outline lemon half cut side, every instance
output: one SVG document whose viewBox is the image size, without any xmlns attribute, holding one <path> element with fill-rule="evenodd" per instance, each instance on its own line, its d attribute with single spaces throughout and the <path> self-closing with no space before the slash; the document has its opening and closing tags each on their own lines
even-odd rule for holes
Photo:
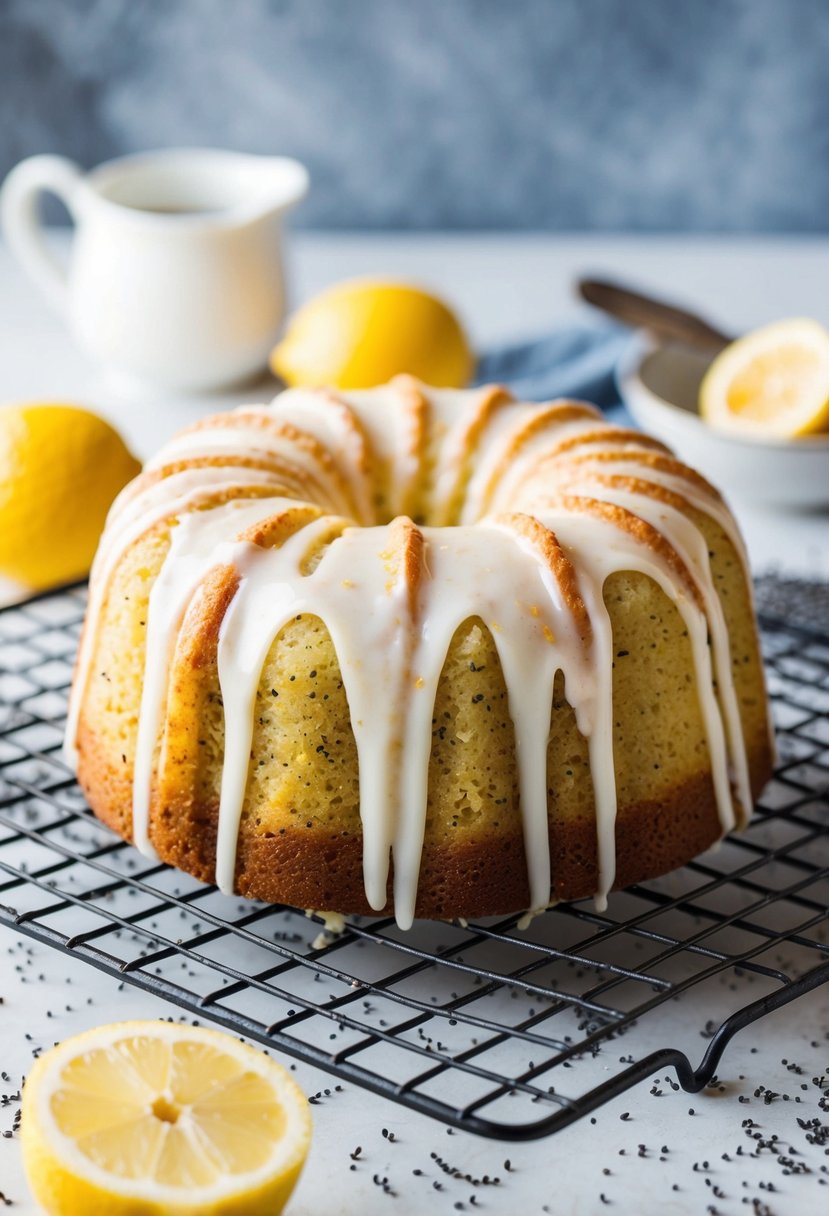
<svg viewBox="0 0 829 1216">
<path fill-rule="evenodd" d="M 780 321 L 761 328 L 732 343 L 715 358 L 702 381 L 699 396 L 700 414 L 712 427 L 747 437 L 766 438 L 795 438 L 820 432 L 829 427 L 829 331 L 815 320 L 800 318 Z"/>
<path fill-rule="evenodd" d="M 23 1092 L 22 1148 L 25 1168 L 35 1197 L 52 1216 L 228 1216 L 272 1216 L 282 1211 L 299 1175 L 310 1144 L 311 1124 L 308 1101 L 285 1069 L 262 1052 L 217 1031 L 163 1022 L 129 1022 L 95 1029 L 65 1041 L 37 1059 Z"/>
</svg>

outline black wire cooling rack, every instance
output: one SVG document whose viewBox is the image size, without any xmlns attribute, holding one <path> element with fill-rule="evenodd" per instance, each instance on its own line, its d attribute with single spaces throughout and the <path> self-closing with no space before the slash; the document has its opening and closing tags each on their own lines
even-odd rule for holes
<svg viewBox="0 0 829 1216">
<path fill-rule="evenodd" d="M 794 624 L 792 586 L 771 580 L 758 587 L 780 753 L 779 765 L 749 828 L 680 871 L 613 896 L 607 913 L 597 913 L 590 901 L 560 906 L 520 929 L 517 916 L 468 924 L 420 923 L 406 935 L 388 919 L 355 918 L 339 938 L 320 940 L 320 925 L 299 911 L 228 898 L 171 868 L 150 863 L 96 822 L 60 756 L 67 688 L 85 601 L 85 589 L 72 588 L 0 612 L 0 922 L 195 1013 L 455 1126 L 493 1137 L 520 1140 L 551 1134 L 667 1065 L 687 1090 L 698 1091 L 710 1081 L 726 1045 L 738 1030 L 829 980 L 829 636 L 829 590 L 810 593 L 808 617 L 817 630 Z M 709 1042 L 698 1067 L 692 1066 L 702 1034 Z"/>
</svg>

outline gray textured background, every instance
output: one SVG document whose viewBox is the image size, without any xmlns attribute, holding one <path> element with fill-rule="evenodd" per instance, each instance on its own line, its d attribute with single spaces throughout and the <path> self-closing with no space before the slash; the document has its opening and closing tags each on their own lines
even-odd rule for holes
<svg viewBox="0 0 829 1216">
<path fill-rule="evenodd" d="M 812 0 L 0 0 L 0 172 L 31 152 L 60 151 L 89 165 L 122 152 L 170 144 L 207 144 L 298 155 L 311 169 L 314 190 L 297 219 L 308 226 L 327 228 L 455 228 L 824 231 L 829 225 L 829 2 Z"/>
</svg>

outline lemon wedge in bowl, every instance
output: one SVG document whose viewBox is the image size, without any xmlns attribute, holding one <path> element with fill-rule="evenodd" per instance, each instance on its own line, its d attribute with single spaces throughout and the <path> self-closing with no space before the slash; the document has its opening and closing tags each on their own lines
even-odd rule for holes
<svg viewBox="0 0 829 1216">
<path fill-rule="evenodd" d="M 311 1124 L 308 1102 L 286 1070 L 263 1053 L 217 1031 L 149 1020 L 100 1027 L 66 1040 L 38 1058 L 26 1082 L 23 1098 L 22 1144 L 24 1165 L 35 1197 L 51 1216 L 270 1216 L 282 1212 L 304 1162 L 310 1142 Z"/>
<path fill-rule="evenodd" d="M 816 321 L 804 318 L 780 321 L 761 328 L 730 344 L 712 362 L 700 385 L 699 402 L 700 415 L 713 427 L 749 438 L 795 438 L 821 432 L 829 427 L 829 331 Z"/>
</svg>

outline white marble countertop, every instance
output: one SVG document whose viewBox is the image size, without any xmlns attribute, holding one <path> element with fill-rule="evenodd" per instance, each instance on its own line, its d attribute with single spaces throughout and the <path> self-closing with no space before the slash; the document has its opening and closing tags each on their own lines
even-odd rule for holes
<svg viewBox="0 0 829 1216">
<path fill-rule="evenodd" d="M 720 1069 L 723 1086 L 692 1097 L 663 1083 L 658 1101 L 650 1092 L 650 1080 L 548 1140 L 511 1146 L 445 1130 L 443 1126 L 348 1084 L 314 1106 L 315 1136 L 311 1158 L 288 1210 L 293 1214 L 466 1212 L 584 1214 L 596 1212 L 743 1213 L 808 1216 L 829 1210 L 829 1147 L 810 1143 L 798 1119 L 829 1124 L 829 1114 L 812 1079 L 829 1069 L 829 989 L 823 988 L 745 1031 L 729 1048 Z M 535 334 L 579 315 L 570 284 L 577 273 L 600 272 L 653 289 L 706 311 L 711 319 L 736 331 L 781 315 L 810 314 L 829 322 L 829 241 L 505 236 L 369 237 L 301 235 L 293 245 L 295 298 L 302 299 L 327 282 L 361 272 L 410 276 L 435 285 L 461 309 L 477 344 Z M 0 249 L 0 399 L 74 399 L 92 405 L 116 422 L 138 454 L 147 455 L 174 430 L 208 410 L 269 395 L 268 384 L 231 396 L 189 399 L 161 397 L 138 404 L 104 383 Z M 4 931 L 0 938 L 0 1134 L 12 1130 L 18 1088 L 35 1049 L 95 1024 L 130 1018 L 176 1015 L 173 1008 L 42 946 Z M 824 515 L 773 513 L 736 504 L 755 569 L 829 576 L 829 519 Z M 0 1136 L 0 1188 L 22 1216 L 35 1212 L 22 1175 L 17 1136 Z M 466 1175 L 501 1175 L 501 1186 L 475 1189 L 439 1170 L 430 1154 L 436 1153 Z M 752 1130 L 790 1146 L 795 1172 L 784 1173 L 778 1156 L 763 1148 L 752 1158 Z M 654 1046 L 673 1045 L 672 1034 L 681 1035 L 669 1003 L 653 1026 Z M 301 1063 L 295 1073 L 308 1093 L 334 1088 L 329 1077 Z M 688 1024 L 682 1028 L 689 1053 L 697 1064 L 706 1043 Z M 753 1093 L 760 1083 L 780 1096 L 769 1104 Z M 692 1010 L 692 1026 L 703 1026 L 711 1011 Z M 388 1178 L 392 1196 L 372 1183 L 374 1174 Z M 348 1152 L 359 1143 L 364 1151 L 354 1169 Z"/>
</svg>

